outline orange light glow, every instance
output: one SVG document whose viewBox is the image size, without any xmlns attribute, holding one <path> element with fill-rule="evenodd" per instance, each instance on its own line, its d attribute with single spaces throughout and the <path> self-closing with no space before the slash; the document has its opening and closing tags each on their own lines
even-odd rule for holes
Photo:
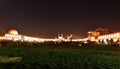
<svg viewBox="0 0 120 69">
<path fill-rule="evenodd" d="M 108 40 L 113 39 L 115 43 L 116 41 L 118 41 L 116 40 L 120 38 L 120 33 L 118 32 L 116 33 L 106 35 L 98 36 L 98 39 L 102 40 L 106 39 L 110 39 Z"/>
<path fill-rule="evenodd" d="M 17 31 L 13 29 L 14 30 L 11 30 L 8 32 L 9 34 L 18 35 L 18 31 Z"/>
</svg>

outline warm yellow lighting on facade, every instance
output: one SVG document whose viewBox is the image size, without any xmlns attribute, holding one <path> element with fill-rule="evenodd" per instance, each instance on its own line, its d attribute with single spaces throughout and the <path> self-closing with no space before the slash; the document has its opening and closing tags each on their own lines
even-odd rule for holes
<svg viewBox="0 0 120 69">
<path fill-rule="evenodd" d="M 11 30 L 8 32 L 9 34 L 18 35 L 18 31 L 17 31 L 13 29 L 14 30 Z"/>
<path fill-rule="evenodd" d="M 106 35 L 98 36 L 98 39 L 101 40 L 108 39 L 109 40 L 113 39 L 114 43 L 115 42 L 119 39 L 120 39 L 120 32 L 115 33 Z"/>
</svg>

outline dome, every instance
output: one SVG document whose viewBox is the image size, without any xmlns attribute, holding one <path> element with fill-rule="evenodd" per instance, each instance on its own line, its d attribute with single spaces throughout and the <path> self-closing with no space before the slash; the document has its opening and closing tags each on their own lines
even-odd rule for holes
<svg viewBox="0 0 120 69">
<path fill-rule="evenodd" d="M 14 30 L 11 30 L 7 33 L 11 34 L 18 35 L 18 31 L 17 31 L 13 29 Z"/>
</svg>

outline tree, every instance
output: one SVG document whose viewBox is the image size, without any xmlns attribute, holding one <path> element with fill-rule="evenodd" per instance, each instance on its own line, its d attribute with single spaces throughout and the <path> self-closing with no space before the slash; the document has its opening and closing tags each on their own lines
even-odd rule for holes
<svg viewBox="0 0 120 69">
<path fill-rule="evenodd" d="M 0 30 L 0 36 L 4 36 L 5 32 L 4 30 Z"/>
</svg>

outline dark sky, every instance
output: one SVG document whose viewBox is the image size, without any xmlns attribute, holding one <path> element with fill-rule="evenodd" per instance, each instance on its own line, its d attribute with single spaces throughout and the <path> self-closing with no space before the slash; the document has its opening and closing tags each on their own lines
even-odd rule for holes
<svg viewBox="0 0 120 69">
<path fill-rule="evenodd" d="M 112 1 L 108 0 L 110 1 L 100 0 L 101 1 L 95 0 L 81 0 L 77 1 L 73 0 L 74 1 L 67 0 L 69 1 L 63 0 L 0 0 L 0 29 L 6 30 L 7 31 L 10 29 L 17 29 L 21 35 L 22 34 L 27 35 L 40 37 L 47 38 L 53 38 L 58 35 L 56 34 L 62 33 L 66 35 L 67 34 L 74 34 L 75 37 L 78 38 L 86 37 L 87 35 L 87 31 L 97 29 L 95 28 L 101 27 L 108 28 L 110 32 L 115 32 L 120 31 L 120 3 L 114 0 Z"/>
</svg>

